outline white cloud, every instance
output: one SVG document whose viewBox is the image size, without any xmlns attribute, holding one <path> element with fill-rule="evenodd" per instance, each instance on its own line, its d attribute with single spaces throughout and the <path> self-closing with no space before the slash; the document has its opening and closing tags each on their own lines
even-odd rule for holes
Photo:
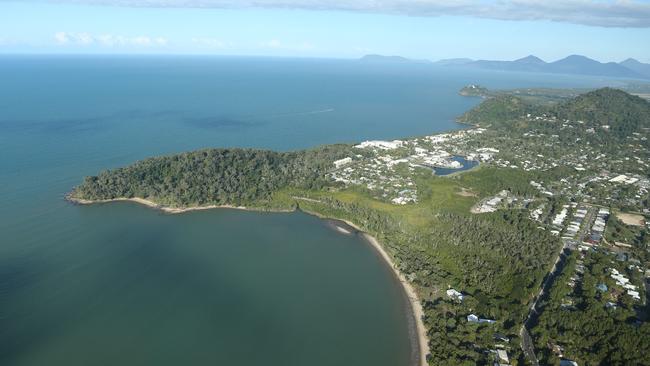
<svg viewBox="0 0 650 366">
<path fill-rule="evenodd" d="M 303 51 L 308 51 L 313 50 L 316 48 L 311 42 L 306 42 L 287 44 L 277 39 L 273 39 L 268 41 L 261 43 L 261 46 L 267 48 L 279 50 Z"/>
<path fill-rule="evenodd" d="M 55 41 L 59 44 L 65 44 L 70 42 L 68 35 L 64 32 L 58 32 L 54 34 Z"/>
<path fill-rule="evenodd" d="M 229 44 L 219 39 L 213 38 L 193 38 L 192 37 L 191 42 L 196 45 L 207 48 L 222 49 L 228 48 Z"/>
<path fill-rule="evenodd" d="M 144 36 L 128 37 L 119 35 L 105 34 L 95 35 L 87 33 L 63 32 L 56 32 L 54 35 L 55 42 L 60 45 L 70 45 L 85 46 L 96 45 L 108 47 L 123 47 L 127 46 L 152 47 L 160 47 L 168 45 L 168 40 L 163 37 L 154 37 Z"/>
<path fill-rule="evenodd" d="M 282 48 L 282 42 L 276 39 L 273 39 L 263 44 L 267 47 L 270 48 Z"/>
<path fill-rule="evenodd" d="M 544 20 L 607 27 L 637 27 L 646 28 L 650 27 L 650 3 L 643 0 L 48 0 L 58 2 L 68 2 L 99 5 L 108 5 L 132 7 L 221 8 L 245 8 L 249 7 L 266 8 L 283 8 L 313 10 L 336 10 L 420 16 L 467 16 L 490 19 L 509 20 Z"/>
</svg>

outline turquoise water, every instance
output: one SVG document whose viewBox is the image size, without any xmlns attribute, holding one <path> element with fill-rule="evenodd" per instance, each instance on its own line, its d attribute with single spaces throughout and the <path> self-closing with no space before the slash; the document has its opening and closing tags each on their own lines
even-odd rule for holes
<svg viewBox="0 0 650 366">
<path fill-rule="evenodd" d="M 494 88 L 525 86 L 592 86 L 606 84 L 607 80 L 479 72 L 469 74 L 422 65 L 368 65 L 353 61 L 228 58 L 2 56 L 0 62 L 0 365 L 161 365 L 198 364 L 249 365 L 399 365 L 408 363 L 410 352 L 405 306 L 399 285 L 375 253 L 357 236 L 344 236 L 320 220 L 301 214 L 264 214 L 227 210 L 206 211 L 170 216 L 128 202 L 84 207 L 67 204 L 62 197 L 84 176 L 146 157 L 207 147 L 244 146 L 288 150 L 328 143 L 411 136 L 458 128 L 452 119 L 479 100 L 457 96 L 458 88 L 474 82 Z"/>
</svg>

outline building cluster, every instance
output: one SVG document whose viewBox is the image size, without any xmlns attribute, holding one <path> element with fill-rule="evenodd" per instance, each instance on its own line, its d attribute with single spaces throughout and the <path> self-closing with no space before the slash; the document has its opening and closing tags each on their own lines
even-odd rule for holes
<svg viewBox="0 0 650 366">
<path fill-rule="evenodd" d="M 614 268 L 610 268 L 610 277 L 616 281 L 616 285 L 624 288 L 629 296 L 636 300 L 640 300 L 640 295 L 638 291 L 638 286 L 631 284 L 629 279 L 625 275 L 621 274 L 618 270 Z"/>
<path fill-rule="evenodd" d="M 480 162 L 488 162 L 499 149 L 483 146 L 471 147 L 467 145 L 486 130 L 479 128 L 458 131 L 412 139 L 385 141 L 379 140 L 365 141 L 354 146 L 360 150 L 360 154 L 335 161 L 331 177 L 335 181 L 348 185 L 356 185 L 365 187 L 378 199 L 400 205 L 418 202 L 417 188 L 414 182 L 414 177 L 417 169 L 426 169 L 434 173 L 436 168 L 459 169 L 465 167 L 456 157 L 463 157 L 469 161 Z"/>
<path fill-rule="evenodd" d="M 509 204 L 513 203 L 516 198 L 510 194 L 510 192 L 506 190 L 503 190 L 494 196 L 485 198 L 478 202 L 472 210 L 472 212 L 477 213 L 485 213 L 494 212 L 498 210 L 501 206 L 505 204 Z"/>
<path fill-rule="evenodd" d="M 541 183 L 533 181 L 530 181 L 530 185 L 534 187 L 536 189 L 541 193 L 549 197 L 554 196 L 554 193 L 544 187 Z"/>
<path fill-rule="evenodd" d="M 584 121 L 559 120 L 545 115 L 527 115 L 528 126 L 539 126 L 521 134 L 517 131 L 496 133 L 489 131 L 453 151 L 490 146 L 488 165 L 531 172 L 539 172 L 530 184 L 537 192 L 534 199 L 519 199 L 535 205 L 526 204 L 531 218 L 553 234 L 561 237 L 566 253 L 579 248 L 579 258 L 575 261 L 574 271 L 566 281 L 566 285 L 571 289 L 560 302 L 560 308 L 574 311 L 579 298 L 584 295 L 585 276 L 597 277 L 603 283 L 594 284 L 596 291 L 606 295 L 602 305 L 612 310 L 620 306 L 628 308 L 629 303 L 619 300 L 620 295 L 645 303 L 645 283 L 636 284 L 630 283 L 638 280 L 634 272 L 644 273 L 650 284 L 650 272 L 634 255 L 632 246 L 624 243 L 601 244 L 606 233 L 611 207 L 617 207 L 649 214 L 650 190 L 650 149 L 648 143 L 650 128 L 626 137 L 625 148 L 614 148 L 600 143 L 599 137 L 611 132 L 609 125 L 598 126 Z M 603 259 L 612 263 L 625 263 L 628 277 L 612 267 L 609 273 L 612 282 L 600 271 L 593 273 L 592 253 L 606 253 L 611 256 Z M 492 212 L 509 206 L 504 203 L 506 196 L 500 194 L 490 197 L 485 197 L 473 208 L 473 212 Z M 560 351 L 561 365 L 578 365 L 573 360 L 566 359 Z M 478 322 L 479 318 L 471 313 L 467 321 Z M 506 360 L 496 357 L 494 364 L 507 364 Z M 556 129 L 559 125 L 560 134 L 547 132 Z M 553 128 L 544 127 L 545 123 L 554 124 Z"/>
<path fill-rule="evenodd" d="M 529 115 L 524 118 L 530 122 L 530 130 L 514 136 L 490 131 L 483 134 L 469 145 L 491 145 L 498 151 L 492 157 L 490 164 L 500 167 L 530 171 L 549 171 L 553 169 L 563 169 L 563 177 L 549 182 L 535 182 L 539 191 L 546 196 L 564 196 L 579 202 L 607 205 L 620 203 L 650 212 L 643 202 L 649 199 L 650 181 L 647 176 L 647 172 L 650 168 L 650 150 L 647 145 L 650 133 L 648 129 L 628 135 L 626 149 L 612 149 L 599 143 L 597 139 L 587 138 L 598 130 L 609 131 L 609 125 L 604 125 L 594 129 L 585 121 L 558 120 L 553 117 L 541 115 Z M 547 132 L 552 130 L 557 131 L 558 125 L 562 135 Z M 545 124 L 553 125 L 552 129 L 544 128 Z M 576 137 L 569 141 L 567 140 L 573 133 Z M 580 131 L 587 132 L 587 137 Z"/>
<path fill-rule="evenodd" d="M 581 241 L 583 238 L 578 238 L 578 234 L 582 226 L 588 212 L 590 209 L 584 206 L 579 206 L 575 211 L 572 219 L 566 227 L 562 238 L 565 240 L 577 240 Z"/>
<path fill-rule="evenodd" d="M 600 208 L 598 212 L 594 223 L 591 229 L 591 234 L 588 241 L 592 243 L 599 243 L 602 239 L 605 229 L 607 221 L 609 217 L 610 213 L 609 209 L 605 208 Z"/>
</svg>

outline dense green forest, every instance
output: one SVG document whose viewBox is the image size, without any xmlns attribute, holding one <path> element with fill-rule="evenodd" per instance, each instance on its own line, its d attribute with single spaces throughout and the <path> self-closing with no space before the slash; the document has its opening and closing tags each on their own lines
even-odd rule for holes
<svg viewBox="0 0 650 366">
<path fill-rule="evenodd" d="M 519 97 L 508 95 L 500 95 L 495 97 L 487 99 L 478 106 L 465 113 L 458 118 L 458 122 L 469 123 L 483 126 L 487 125 L 492 128 L 508 128 L 513 127 L 513 123 L 529 113 L 536 113 L 544 108 L 526 102 Z"/>
<path fill-rule="evenodd" d="M 90 200 L 101 200 L 138 197 L 152 200 L 163 205 L 179 206 L 218 205 L 225 204 L 238 205 L 250 203 L 260 205 L 269 200 L 273 192 L 281 188 L 292 187 L 311 189 L 319 189 L 330 183 L 325 174 L 333 167 L 333 161 L 348 156 L 351 147 L 345 145 L 333 145 L 299 152 L 278 152 L 248 149 L 209 149 L 175 155 L 147 159 L 126 167 L 103 172 L 97 176 L 85 178 L 84 182 L 71 193 L 71 197 Z"/>
<path fill-rule="evenodd" d="M 608 126 L 612 136 L 623 138 L 640 129 L 650 127 L 650 103 L 646 100 L 617 89 L 603 88 L 576 97 L 551 108 L 551 113 L 560 120 L 585 121 L 585 128 Z"/>
<path fill-rule="evenodd" d="M 603 126 L 608 126 L 605 140 L 614 138 L 621 139 L 643 128 L 650 128 L 650 102 L 637 96 L 632 95 L 620 90 L 611 88 L 601 88 L 552 105 L 541 105 L 513 95 L 498 95 L 486 100 L 477 107 L 467 112 L 457 119 L 461 122 L 476 124 L 483 126 L 488 124 L 491 128 L 504 129 L 529 129 L 532 121 L 526 118 L 529 114 L 533 116 L 542 116 L 557 120 L 559 124 L 566 120 L 583 122 L 583 128 L 578 133 L 591 128 L 604 134 Z M 547 132 L 558 132 L 560 126 L 546 123 L 548 119 L 534 126 L 538 128 L 544 127 Z"/>
</svg>

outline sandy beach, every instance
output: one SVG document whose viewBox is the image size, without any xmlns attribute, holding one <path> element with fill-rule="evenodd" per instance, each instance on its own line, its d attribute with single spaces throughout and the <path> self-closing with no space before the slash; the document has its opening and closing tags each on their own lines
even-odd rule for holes
<svg viewBox="0 0 650 366">
<path fill-rule="evenodd" d="M 152 201 L 145 199 L 135 197 L 133 198 L 118 198 L 106 200 L 89 200 L 79 199 L 69 196 L 65 198 L 74 203 L 82 205 L 86 205 L 99 203 L 120 202 L 133 202 L 171 214 L 177 214 L 194 211 L 208 210 L 211 209 L 222 208 L 246 210 L 252 210 L 243 206 L 221 205 L 211 205 L 183 208 L 179 208 L 160 205 Z"/>
<path fill-rule="evenodd" d="M 377 239 L 364 231 L 352 222 L 336 218 L 332 218 L 324 217 L 315 212 L 303 211 L 308 214 L 316 216 L 322 219 L 333 221 L 332 226 L 340 233 L 346 235 L 351 235 L 355 231 L 359 232 L 381 257 L 392 271 L 404 289 L 404 294 L 409 304 L 409 331 L 411 342 L 413 346 L 410 366 L 427 366 L 426 356 L 429 352 L 428 339 L 423 321 L 424 312 L 419 298 L 415 289 L 402 273 L 395 266 L 391 258 Z M 139 198 L 118 198 L 107 200 L 85 200 L 67 196 L 66 199 L 74 203 L 82 205 L 88 205 L 98 203 L 121 202 L 125 201 L 141 204 L 171 214 L 179 214 L 188 212 L 221 208 L 246 210 L 255 211 L 261 211 L 261 209 L 249 208 L 243 206 L 221 205 L 211 205 L 183 208 L 169 207 L 160 205 L 150 200 Z M 289 210 L 277 210 L 273 212 L 292 212 Z"/>
</svg>

